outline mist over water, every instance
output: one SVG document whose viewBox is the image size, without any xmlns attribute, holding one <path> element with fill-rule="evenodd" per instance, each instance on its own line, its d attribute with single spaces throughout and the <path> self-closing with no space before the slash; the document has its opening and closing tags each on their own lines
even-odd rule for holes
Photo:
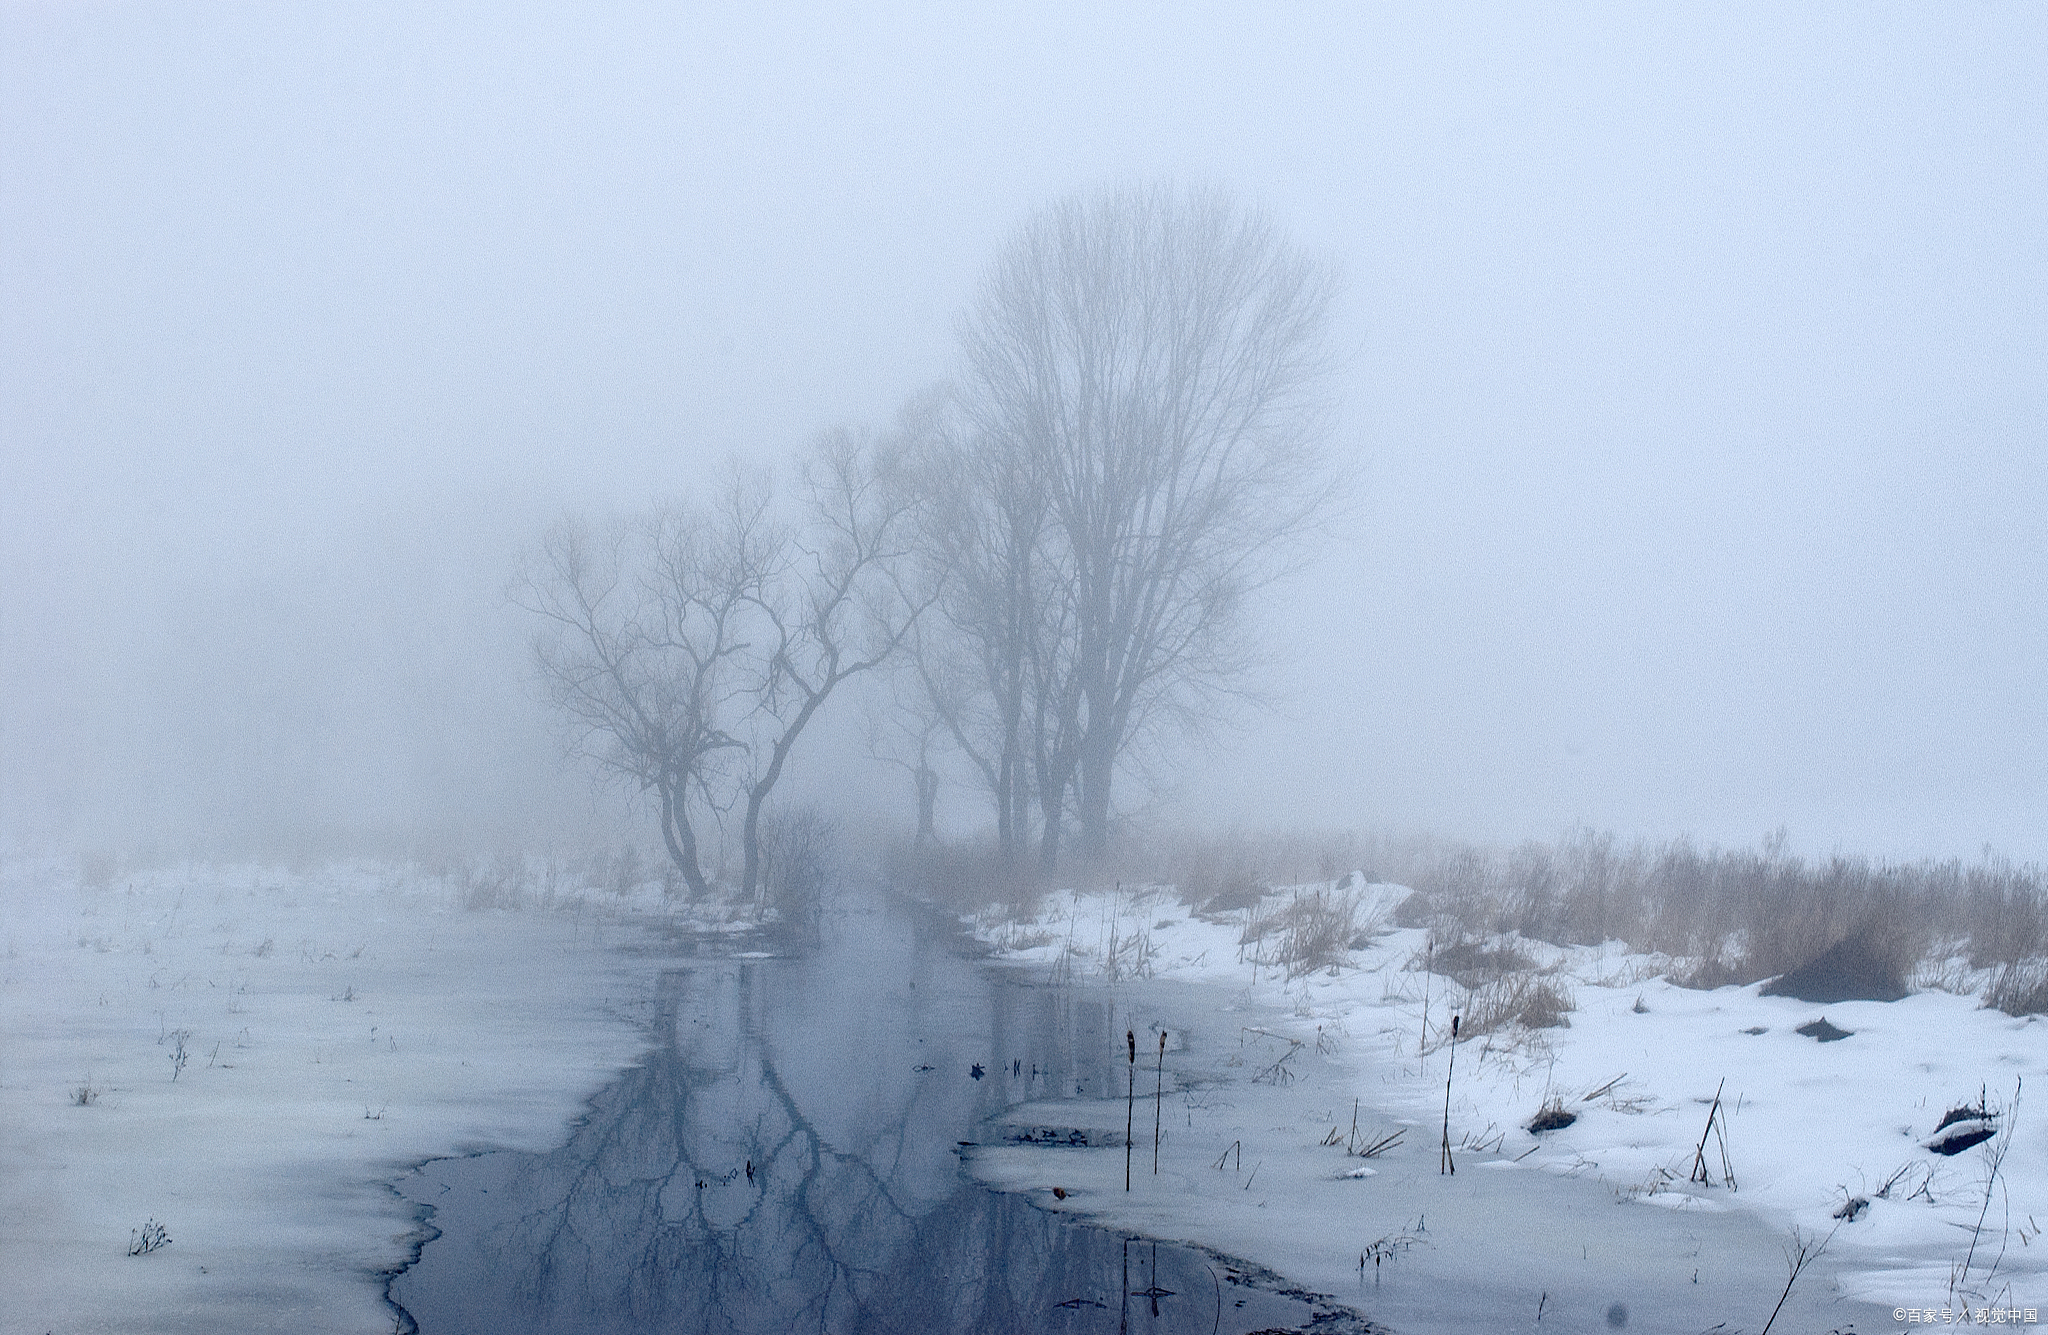
<svg viewBox="0 0 2048 1335">
<path fill-rule="evenodd" d="M 616 818 L 561 752 L 527 680 L 527 622 L 502 597 L 519 551 L 565 509 L 602 516 L 707 483 L 724 460 L 779 461 L 824 427 L 878 423 L 954 363 L 954 324 L 1011 227 L 1051 199 L 1113 183 L 1173 178 L 1223 184 L 1345 273 L 1332 452 L 1353 471 L 1353 503 L 1307 570 L 1265 600 L 1271 702 L 1158 769 L 1157 811 L 1201 824 L 1397 825 L 1505 840 L 1589 825 L 1744 844 L 1782 823 L 1803 851 L 2048 857 L 2043 660 L 2048 321 L 2048 17 L 2030 8 L 1514 7 L 1467 16 L 1308 4 L 1279 13 L 1176 7 L 673 13 L 649 7 L 8 6 L 0 19 L 0 576 L 0 835 L 59 847 L 439 831 L 479 840 L 576 833 Z M 799 753 L 791 788 L 853 812 L 909 822 L 909 781 L 866 758 L 853 700 Z M 953 829 L 974 827 L 979 798 L 961 786 L 940 799 Z"/>
</svg>

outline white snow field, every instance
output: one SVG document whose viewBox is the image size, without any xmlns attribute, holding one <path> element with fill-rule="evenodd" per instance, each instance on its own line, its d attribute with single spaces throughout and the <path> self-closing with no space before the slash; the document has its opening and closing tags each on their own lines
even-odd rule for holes
<svg viewBox="0 0 2048 1335">
<path fill-rule="evenodd" d="M 2048 1097 L 2048 1027 L 1983 1008 L 1977 997 L 1923 987 L 1899 1002 L 1819 1005 L 1759 995 L 1758 985 L 1692 992 L 1655 975 L 1668 960 L 1513 941 L 1575 1001 L 1568 1027 L 1506 1030 L 1458 1042 L 1448 1117 L 1456 1174 L 1442 1173 L 1449 1021 L 1464 992 L 1414 967 L 1427 933 L 1384 926 L 1405 889 L 1375 884 L 1360 889 L 1359 920 L 1379 927 L 1340 964 L 1295 977 L 1258 963 L 1240 912 L 1206 922 L 1164 890 L 1050 896 L 1033 922 L 981 919 L 976 930 L 1005 958 L 1076 987 L 1106 986 L 1117 1010 L 1115 1032 L 1137 1031 L 1134 1117 L 1124 1088 L 1018 1110 L 1012 1133 L 1083 1130 L 1094 1148 L 1009 1143 L 976 1148 L 968 1161 L 984 1181 L 1102 1221 L 1239 1255 L 1348 1302 L 1397 1331 L 1558 1330 L 1761 1331 L 1784 1290 L 1793 1235 L 1827 1246 L 1794 1286 L 1774 1331 L 1872 1331 L 1935 1323 L 2032 1324 L 2048 1306 Z M 1922 1147 L 1946 1111 L 1985 1096 L 2003 1135 L 1950 1158 Z M 1151 1170 L 1159 1027 L 1167 1028 L 1158 1176 Z M 1726 1120 L 1705 1144 L 1706 1186 L 1690 1180 L 1717 1089 Z M 1552 1099 L 1576 1119 L 1538 1135 L 1525 1127 Z M 1822 1017 L 1852 1036 L 1824 1044 L 1795 1030 Z M 1134 1119 L 1133 1190 L 1125 1192 L 1125 1119 Z M 1373 1158 L 1351 1152 L 1398 1131 L 1399 1141 Z M 1431 1042 L 1418 1054 L 1427 982 Z M 1952 966 L 1944 986 L 1984 984 Z"/>
<path fill-rule="evenodd" d="M 387 1186 L 413 1162 L 482 1145 L 543 1149 L 559 1143 L 587 1097 L 640 1055 L 658 957 L 614 948 L 651 936 L 648 924 L 672 921 L 652 888 L 633 899 L 593 891 L 552 896 L 552 909 L 466 911 L 460 887 L 414 869 L 362 864 L 298 873 L 263 867 L 157 870 L 86 889 L 70 863 L 14 860 L 0 876 L 0 1332 L 195 1331 L 390 1332 L 380 1273 L 403 1262 L 417 1236 L 412 1209 Z M 170 1242 L 130 1256 L 154 1224 Z"/>
</svg>

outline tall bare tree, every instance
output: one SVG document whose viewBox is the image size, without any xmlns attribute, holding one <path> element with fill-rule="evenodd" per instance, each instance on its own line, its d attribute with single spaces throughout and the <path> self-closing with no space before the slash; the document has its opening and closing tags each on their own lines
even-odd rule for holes
<svg viewBox="0 0 2048 1335">
<path fill-rule="evenodd" d="M 901 580 L 912 528 L 912 495 L 893 478 L 892 447 L 841 432 L 824 437 L 804 460 L 796 515 L 785 517 L 767 480 L 735 476 L 711 505 L 679 503 L 619 526 L 599 539 L 574 521 L 558 526 L 532 552 L 511 590 L 514 600 L 544 620 L 533 650 L 538 679 L 571 728 L 575 749 L 655 798 L 665 848 L 694 896 L 710 892 L 714 875 L 704 864 L 729 832 L 736 838 L 742 897 L 757 898 L 763 882 L 763 816 L 801 736 L 844 682 L 876 668 L 896 652 L 922 608 Z"/>
<path fill-rule="evenodd" d="M 972 603 L 1017 618 L 974 638 L 1019 671 L 1026 693 L 1011 716 L 1028 728 L 1043 863 L 1057 859 L 1063 815 L 1071 801 L 1084 853 L 1100 854 L 1107 844 L 1116 772 L 1138 742 L 1201 723 L 1204 703 L 1241 686 L 1256 656 L 1243 633 L 1246 596 L 1281 574 L 1333 488 L 1319 448 L 1326 424 L 1324 339 L 1335 283 L 1329 271 L 1284 241 L 1266 220 L 1213 190 L 1158 186 L 1065 201 L 1030 219 L 993 264 L 961 333 L 966 364 L 958 396 L 969 426 L 952 477 L 971 494 L 954 507 L 976 518 L 959 568 L 996 595 Z"/>
<path fill-rule="evenodd" d="M 1040 588 L 1035 555 L 1049 518 L 1045 494 L 1029 474 L 1030 458 L 992 447 L 961 412 L 958 397 L 948 388 L 927 395 L 907 418 L 910 437 L 922 444 L 916 472 L 927 502 L 921 512 L 920 555 L 925 584 L 935 592 L 935 613 L 914 632 L 907 656 L 924 714 L 936 721 L 978 774 L 994 803 L 1000 852 L 1006 864 L 1015 864 L 1028 847 L 1037 770 L 1038 734 L 1033 723 L 1040 638 L 1047 615 L 1044 598 L 1060 591 Z"/>
</svg>

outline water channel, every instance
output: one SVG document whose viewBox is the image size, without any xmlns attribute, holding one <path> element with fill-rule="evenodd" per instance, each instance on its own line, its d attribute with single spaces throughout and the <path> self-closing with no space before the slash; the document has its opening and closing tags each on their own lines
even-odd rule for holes
<svg viewBox="0 0 2048 1335">
<path fill-rule="evenodd" d="M 1047 986 L 976 962 L 951 923 L 914 909 L 857 902 L 827 920 L 817 947 L 776 956 L 685 958 L 663 976 L 655 1044 L 644 1061 L 600 1094 L 564 1146 L 545 1154 L 494 1152 L 428 1162 L 399 1183 L 431 1237 L 387 1290 L 402 1327 L 432 1335 L 634 1332 L 1155 1332 L 1368 1331 L 1358 1315 L 1241 1261 L 1084 1224 L 971 1182 L 957 1157 L 997 1113 L 1027 1100 L 1108 1089 L 1115 1078 L 1107 999 L 1083 989 Z"/>
</svg>

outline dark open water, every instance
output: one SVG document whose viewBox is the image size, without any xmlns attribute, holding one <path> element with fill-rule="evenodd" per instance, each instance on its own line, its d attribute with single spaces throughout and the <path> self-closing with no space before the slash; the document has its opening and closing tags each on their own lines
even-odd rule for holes
<svg viewBox="0 0 2048 1335">
<path fill-rule="evenodd" d="M 565 1146 L 543 1155 L 501 1152 L 429 1162 L 399 1184 L 434 1235 L 388 1288 L 401 1322 L 429 1335 L 631 1332 L 1090 1332 L 1365 1331 L 1357 1315 L 1229 1258 L 1088 1226 L 970 1182 L 956 1158 L 959 1144 L 985 1134 L 984 1119 L 1028 1098 L 1111 1089 L 1117 1077 L 1106 999 L 1077 988 L 1042 986 L 974 962 L 948 923 L 910 909 L 862 906 L 826 921 L 819 947 L 781 958 L 686 960 L 664 976 L 654 1050 L 599 1097 Z"/>
</svg>

